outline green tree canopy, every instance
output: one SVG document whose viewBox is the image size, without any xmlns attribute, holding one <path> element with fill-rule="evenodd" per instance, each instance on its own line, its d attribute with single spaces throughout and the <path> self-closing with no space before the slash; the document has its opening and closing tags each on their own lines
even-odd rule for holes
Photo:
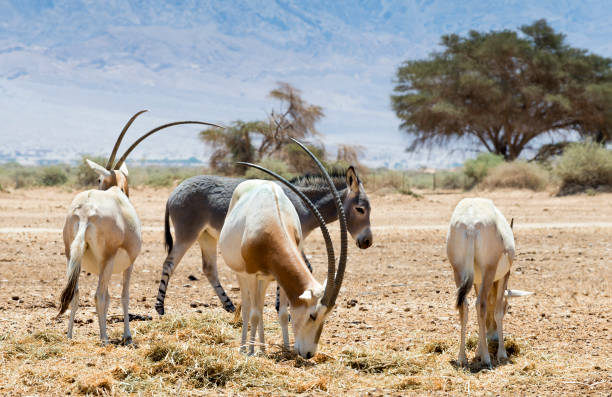
<svg viewBox="0 0 612 397">
<path fill-rule="evenodd" d="M 400 128 L 415 137 L 412 149 L 425 144 L 445 143 L 455 138 L 468 137 L 476 139 L 491 152 L 502 155 L 507 159 L 515 159 L 534 138 L 544 134 L 567 130 L 573 130 L 602 142 L 612 139 L 612 60 L 567 45 L 563 34 L 557 33 L 542 19 L 530 25 L 522 26 L 518 32 L 507 30 L 484 33 L 472 31 L 465 37 L 454 34 L 442 36 L 443 51 L 434 53 L 426 60 L 407 61 L 398 68 L 392 103 L 393 109 L 402 122 Z"/>
</svg>

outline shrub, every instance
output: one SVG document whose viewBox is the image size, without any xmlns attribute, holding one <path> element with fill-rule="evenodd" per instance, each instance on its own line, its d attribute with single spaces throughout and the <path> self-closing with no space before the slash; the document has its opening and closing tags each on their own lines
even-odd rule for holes
<svg viewBox="0 0 612 397">
<path fill-rule="evenodd" d="M 312 173 L 318 173 L 319 169 L 306 152 L 293 142 L 285 146 L 287 161 L 291 166 L 291 171 L 299 174 Z M 324 161 L 326 156 L 324 147 L 319 147 L 308 143 L 307 147 L 319 160 Z"/>
<path fill-rule="evenodd" d="M 463 189 L 467 186 L 467 182 L 466 177 L 462 172 L 449 172 L 441 174 L 439 183 L 441 188 L 446 189 Z"/>
<path fill-rule="evenodd" d="M 546 186 L 549 178 L 547 171 L 540 166 L 534 163 L 528 163 L 524 161 L 516 161 L 508 163 L 503 163 L 490 170 L 488 174 L 481 183 L 480 186 L 486 189 L 506 188 L 527 189 L 538 191 L 543 190 Z"/>
<path fill-rule="evenodd" d="M 68 176 L 62 167 L 58 166 L 49 166 L 43 168 L 40 177 L 40 184 L 44 186 L 55 186 L 64 184 L 68 180 Z"/>
<path fill-rule="evenodd" d="M 269 157 L 267 157 L 258 162 L 258 164 L 280 175 L 287 179 L 292 179 L 295 175 L 290 172 L 288 164 L 281 160 Z M 245 178 L 250 179 L 260 179 L 275 180 L 274 178 L 263 172 L 249 166 L 245 174 Z"/>
<path fill-rule="evenodd" d="M 591 142 L 571 144 L 564 152 L 555 165 L 553 172 L 559 179 L 561 184 L 558 195 L 564 195 L 573 194 L 586 191 L 589 189 L 604 190 L 610 190 L 612 187 L 612 152 L 601 145 Z"/>
<path fill-rule="evenodd" d="M 474 159 L 466 160 L 464 164 L 464 173 L 468 180 L 468 187 L 472 187 L 481 182 L 487 175 L 489 171 L 504 161 L 502 156 L 491 153 L 481 153 Z"/>
</svg>

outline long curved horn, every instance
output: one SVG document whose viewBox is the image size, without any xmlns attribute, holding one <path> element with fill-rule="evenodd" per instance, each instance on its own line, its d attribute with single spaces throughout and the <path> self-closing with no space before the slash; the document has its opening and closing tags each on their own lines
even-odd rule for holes
<svg viewBox="0 0 612 397">
<path fill-rule="evenodd" d="M 340 225 L 340 234 L 341 242 L 340 253 L 337 271 L 334 278 L 334 287 L 329 296 L 327 287 L 322 302 L 328 307 L 333 307 L 340 290 L 342 283 L 346 265 L 347 257 L 347 245 L 348 241 L 347 236 L 347 230 L 346 217 L 339 194 L 331 178 L 325 168 L 312 152 L 307 147 L 297 140 L 291 137 L 289 138 L 302 148 L 313 160 L 322 173 L 332 193 L 337 211 Z"/>
<path fill-rule="evenodd" d="M 224 127 L 214 124 L 205 122 L 195 121 L 180 121 L 166 124 L 159 126 L 151 130 L 142 136 L 131 145 L 121 157 L 117 162 L 114 167 L 115 170 L 119 169 L 124 162 L 127 158 L 130 153 L 135 149 L 137 145 L 149 136 L 160 130 L 173 126 L 177 125 L 188 124 L 197 124 L 210 126 L 215 127 L 222 128 Z"/>
<path fill-rule="evenodd" d="M 268 174 L 277 179 L 298 195 L 315 216 L 319 224 L 326 246 L 328 258 L 328 277 L 324 296 L 332 294 L 333 290 L 335 275 L 335 257 L 333 245 L 327 226 L 322 216 L 314 204 L 294 185 L 283 177 L 270 170 L 258 165 L 246 162 L 236 162 L 239 164 L 255 168 Z"/>
<path fill-rule="evenodd" d="M 112 151 L 110 155 L 105 168 L 109 170 L 113 169 L 113 163 L 115 159 L 116 154 L 122 140 L 126 132 L 137 117 L 143 113 L 148 112 L 148 110 L 141 110 L 132 116 L 129 120 L 125 125 L 118 138 L 117 139 Z"/>
</svg>

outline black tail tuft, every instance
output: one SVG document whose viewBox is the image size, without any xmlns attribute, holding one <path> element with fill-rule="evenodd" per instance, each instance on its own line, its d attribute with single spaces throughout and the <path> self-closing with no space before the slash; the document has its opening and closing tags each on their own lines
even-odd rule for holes
<svg viewBox="0 0 612 397">
<path fill-rule="evenodd" d="M 165 240 L 165 244 L 166 250 L 168 253 L 172 250 L 173 246 L 173 239 L 170 231 L 169 216 L 169 204 L 167 201 L 166 205 L 165 216 L 164 224 Z"/>
<path fill-rule="evenodd" d="M 467 295 L 472 287 L 473 283 L 473 273 L 471 273 L 468 277 L 464 278 L 458 290 L 457 295 L 456 307 L 459 308 L 462 306 L 465 301 Z"/>
</svg>

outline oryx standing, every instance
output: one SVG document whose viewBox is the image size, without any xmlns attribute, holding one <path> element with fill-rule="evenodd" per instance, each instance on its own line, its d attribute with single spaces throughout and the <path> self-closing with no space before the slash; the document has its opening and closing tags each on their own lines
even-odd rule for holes
<svg viewBox="0 0 612 397">
<path fill-rule="evenodd" d="M 461 326 L 461 339 L 458 360 L 461 365 L 467 365 L 465 350 L 465 337 L 468 314 L 468 306 L 466 297 L 473 284 L 477 295 L 476 306 L 479 330 L 479 339 L 476 356 L 480 358 L 484 366 L 490 367 L 491 363 L 486 336 L 499 341 L 497 355 L 498 362 L 507 358 L 503 337 L 503 318 L 507 308 L 507 297 L 530 295 L 528 292 L 507 290 L 508 279 L 515 254 L 514 238 L 511 226 L 490 199 L 476 198 L 466 198 L 459 202 L 452 215 L 447 240 L 447 256 L 453 268 L 455 282 L 458 288 L 456 304 L 460 314 Z"/>
<path fill-rule="evenodd" d="M 164 303 L 169 280 L 179 262 L 195 241 L 199 243 L 202 255 L 202 270 L 221 301 L 225 310 L 232 312 L 236 309 L 219 282 L 217 268 L 217 243 L 229 206 L 233 191 L 244 179 L 202 175 L 190 178 L 181 183 L 171 194 L 166 204 L 165 221 L 165 241 L 168 254 L 164 262 L 155 309 L 161 316 L 165 312 Z M 347 218 L 348 230 L 360 249 L 367 249 L 373 243 L 370 225 L 370 203 L 364 188 L 354 167 L 350 166 L 345 172 L 332 174 L 332 179 L 335 187 L 339 192 Z M 292 179 L 292 183 L 313 202 L 327 223 L 335 221 L 338 215 L 334 205 L 333 195 L 328 188 L 322 175 L 309 175 Z M 283 187 L 285 193 L 296 209 L 300 222 L 302 236 L 304 240 L 318 225 L 316 218 L 293 191 Z M 174 225 L 176 241 L 171 238 L 169 217 Z"/>
<path fill-rule="evenodd" d="M 336 272 L 333 246 L 323 218 L 311 201 L 303 193 L 299 196 L 315 217 L 324 235 L 328 256 L 328 277 L 325 285 L 320 285 L 308 269 L 300 250 L 302 236 L 299 216 L 294 206 L 280 186 L 270 181 L 252 180 L 243 182 L 234 190 L 228 214 L 220 234 L 219 247 L 225 262 L 236 273 L 240 285 L 242 300 L 242 330 L 241 349 L 246 348 L 246 339 L 249 322 L 252 328 L 248 354 L 253 354 L 255 337 L 258 332 L 262 352 L 265 348 L 263 320 L 263 308 L 266 289 L 270 281 L 276 280 L 280 285 L 284 301 L 278 315 L 282 327 L 284 347 L 288 347 L 288 314 L 285 309 L 287 300 L 291 307 L 296 353 L 305 358 L 311 358 L 316 352 L 324 321 L 332 311 L 342 283 L 347 257 L 347 224 L 342 201 L 332 181 L 322 165 L 306 147 L 293 140 L 310 155 L 320 169 L 333 196 L 333 201 L 340 223 L 341 247 L 337 273 Z M 299 193 L 289 182 L 262 167 L 256 166 L 280 180 Z"/>
<path fill-rule="evenodd" d="M 61 302 L 58 317 L 66 311 L 70 304 L 71 310 L 68 327 L 68 337 L 71 338 L 76 311 L 78 307 L 78 280 L 81 269 L 100 276 L 95 296 L 96 310 L 99 322 L 100 338 L 103 343 L 107 343 L 106 318 L 110 297 L 108 293 L 108 284 L 112 274 L 123 273 L 122 294 L 121 300 L 124 316 L 124 328 L 123 343 L 131 343 L 128 308 L 129 298 L 129 284 L 134 262 L 140 251 L 141 245 L 141 231 L 139 219 L 134 208 L 129 200 L 128 171 L 124 162 L 128 155 L 143 139 L 159 130 L 175 125 L 184 124 L 197 124 L 212 125 L 204 122 L 187 121 L 165 124 L 150 131 L 137 140 L 123 155 L 117 163 L 113 165 L 116 153 L 124 134 L 136 118 L 145 110 L 135 114 L 124 127 L 116 142 L 105 168 L 87 159 L 90 167 L 99 174 L 99 190 L 89 190 L 78 194 L 72 202 L 64 225 L 63 236 L 68 264 L 68 282 L 61 294 Z"/>
</svg>

